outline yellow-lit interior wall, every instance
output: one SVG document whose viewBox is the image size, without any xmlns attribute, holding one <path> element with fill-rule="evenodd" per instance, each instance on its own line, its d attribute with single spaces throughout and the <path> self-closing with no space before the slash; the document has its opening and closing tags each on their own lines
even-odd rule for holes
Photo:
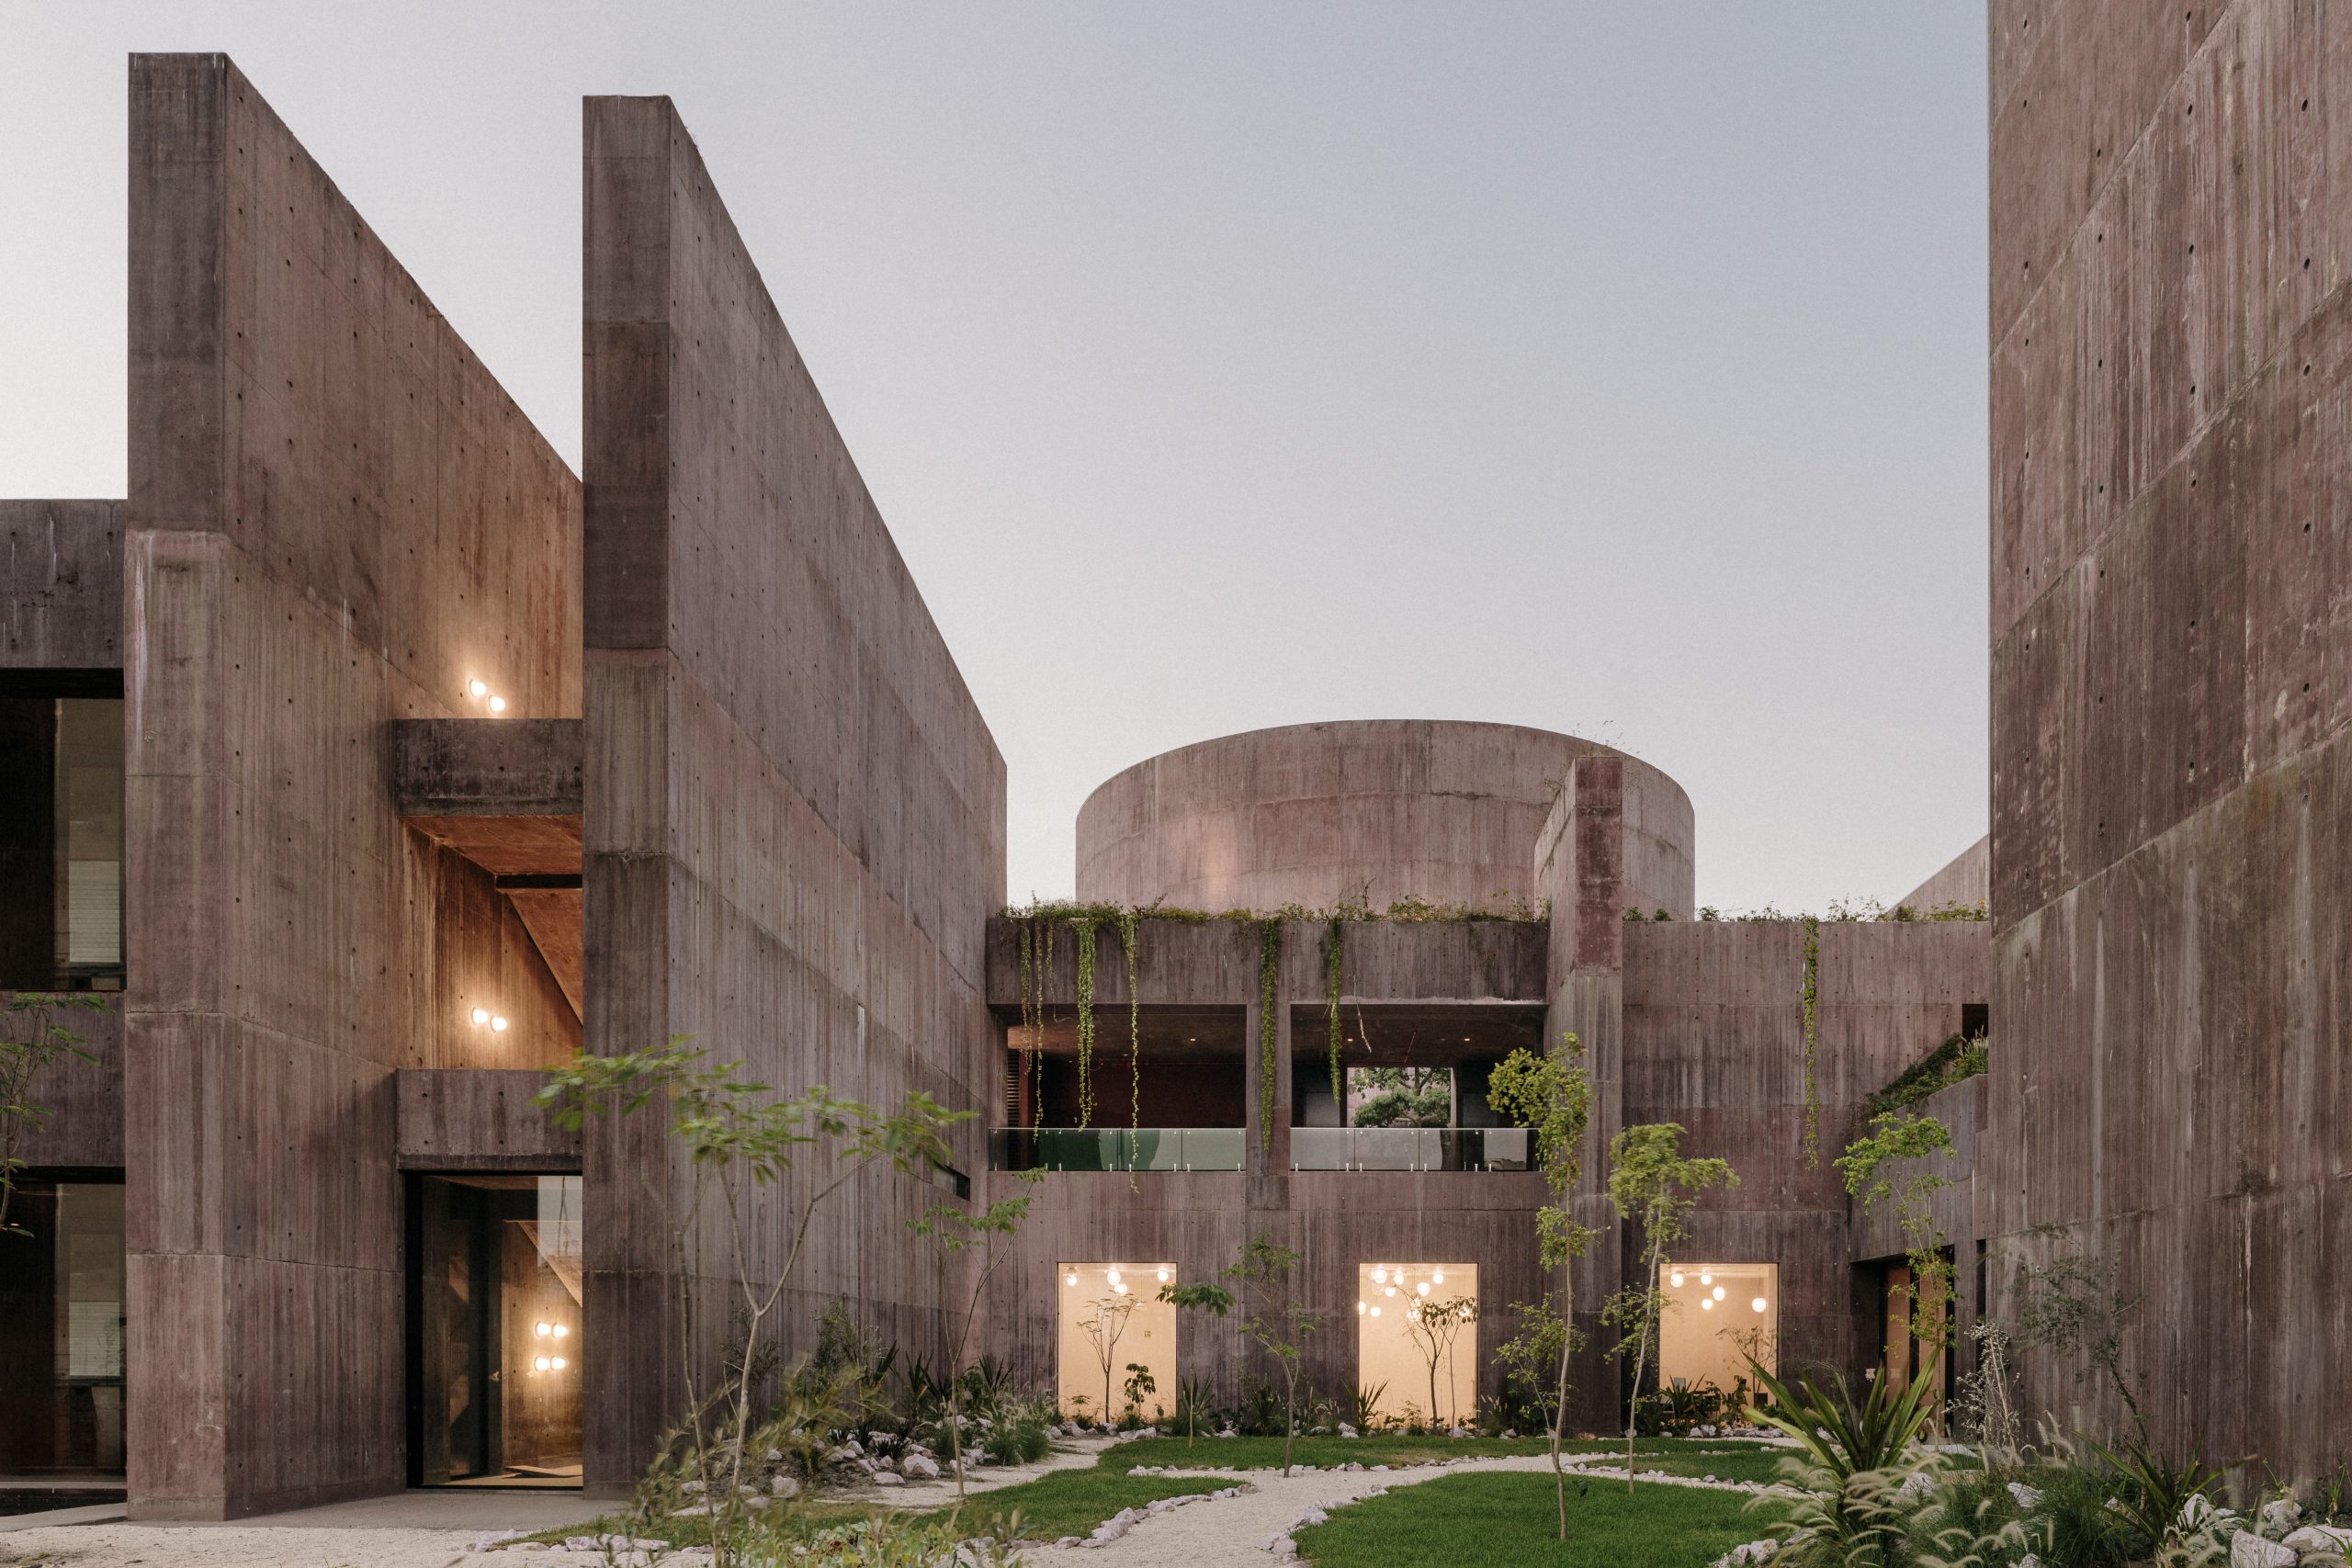
<svg viewBox="0 0 2352 1568">
<path fill-rule="evenodd" d="M 1124 1413 L 1129 1363 L 1144 1365 L 1157 1386 L 1143 1399 L 1138 1414 L 1148 1421 L 1160 1418 L 1174 1408 L 1178 1374 L 1176 1307 L 1157 1298 L 1161 1284 L 1176 1280 L 1173 1265 L 1164 1261 L 1063 1262 L 1054 1276 L 1059 1304 L 1057 1403 L 1065 1413 L 1075 1414 L 1082 1408 L 1088 1420 L 1101 1417 L 1105 1391 L 1104 1369 L 1088 1325 L 1107 1317 L 1105 1303 L 1134 1303 L 1117 1328 L 1108 1382 L 1113 1419 Z M 1080 1407 L 1073 1402 L 1080 1395 L 1087 1402 Z"/>
<path fill-rule="evenodd" d="M 1775 1264 L 1680 1262 L 1661 1264 L 1658 1285 L 1667 1303 L 1660 1318 L 1658 1388 L 1669 1388 L 1678 1377 L 1694 1388 L 1709 1382 L 1728 1394 L 1746 1373 L 1750 1346 L 1766 1370 L 1778 1372 L 1775 1353 L 1779 1301 Z"/>
<path fill-rule="evenodd" d="M 1440 1423 L 1470 1422 L 1476 1420 L 1479 1344 L 1477 1321 L 1461 1322 L 1433 1371 L 1423 1342 L 1416 1339 L 1414 1314 L 1420 1303 L 1476 1306 L 1478 1297 L 1476 1268 L 1466 1263 L 1374 1263 L 1360 1264 L 1354 1315 L 1358 1337 L 1358 1384 L 1364 1389 L 1381 1388 L 1375 1407 L 1384 1417 L 1401 1420 L 1414 1415 L 1428 1420 L 1433 1404 Z"/>
</svg>

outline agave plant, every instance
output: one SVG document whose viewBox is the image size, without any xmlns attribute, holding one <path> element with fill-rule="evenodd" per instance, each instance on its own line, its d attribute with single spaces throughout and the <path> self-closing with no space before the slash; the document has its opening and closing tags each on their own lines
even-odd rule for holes
<svg viewBox="0 0 2352 1568">
<path fill-rule="evenodd" d="M 1888 1379 L 1871 1380 L 1865 1399 L 1858 1406 L 1842 1377 L 1833 1373 L 1826 1386 L 1801 1378 L 1792 1390 L 1758 1364 L 1750 1363 L 1755 1384 L 1770 1396 L 1770 1404 L 1751 1405 L 1746 1413 L 1748 1421 L 1778 1429 L 1799 1442 L 1813 1465 L 1842 1482 L 1863 1472 L 1917 1470 L 1928 1455 L 1910 1452 L 1932 1413 L 1932 1385 L 1926 1380 L 1916 1381 L 1900 1392 L 1892 1391 Z"/>
<path fill-rule="evenodd" d="M 1770 1402 L 1747 1410 L 1748 1420 L 1778 1429 L 1797 1441 L 1802 1456 L 1782 1463 L 1796 1495 L 1785 1501 L 1786 1514 L 1772 1530 L 1781 1542 L 1773 1568 L 1893 1568 L 1917 1560 L 1920 1526 L 1942 1457 L 1915 1442 L 1930 1415 L 1930 1385 L 1920 1381 L 1899 1392 L 1876 1380 L 1859 1404 L 1840 1376 L 1825 1384 L 1800 1379 L 1793 1389 L 1753 1363 L 1750 1375 Z"/>
<path fill-rule="evenodd" d="M 1376 1430 L 1381 1420 L 1380 1404 L 1388 1385 L 1384 1382 L 1376 1384 L 1355 1384 L 1348 1392 L 1348 1420 L 1360 1433 Z"/>
</svg>

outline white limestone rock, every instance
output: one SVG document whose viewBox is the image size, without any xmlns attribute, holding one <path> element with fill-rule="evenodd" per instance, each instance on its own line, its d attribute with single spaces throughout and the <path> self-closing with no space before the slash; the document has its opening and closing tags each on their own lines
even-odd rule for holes
<svg viewBox="0 0 2352 1568">
<path fill-rule="evenodd" d="M 2252 1530 L 2241 1530 L 2231 1537 L 2231 1568 L 2297 1568 L 2300 1560 L 2298 1551 L 2279 1542 L 2269 1540 Z"/>
<path fill-rule="evenodd" d="M 2020 1482 L 2014 1481 L 2007 1483 L 2007 1490 L 2020 1508 L 2030 1512 L 2039 1508 L 2042 1502 L 2042 1494 L 2037 1489 Z"/>
<path fill-rule="evenodd" d="M 927 1481 L 938 1479 L 942 1472 L 938 1462 L 928 1453 L 919 1450 L 908 1452 L 899 1465 L 899 1472 L 908 1479 Z"/>
<path fill-rule="evenodd" d="M 2296 1501 L 2281 1498 L 2264 1502 L 2258 1512 L 2258 1529 L 2266 1535 L 2275 1539 L 2282 1537 L 2298 1527 L 2301 1521 L 2301 1510 Z"/>
<path fill-rule="evenodd" d="M 906 1484 L 906 1478 L 893 1471 L 886 1470 L 876 1470 L 872 1477 L 873 1484 L 882 1487 L 900 1487 Z"/>
<path fill-rule="evenodd" d="M 2325 1525 L 2308 1525 L 2295 1529 L 2284 1537 L 2280 1544 L 2300 1551 L 2315 1551 L 2352 1556 L 2352 1529 Z"/>
</svg>

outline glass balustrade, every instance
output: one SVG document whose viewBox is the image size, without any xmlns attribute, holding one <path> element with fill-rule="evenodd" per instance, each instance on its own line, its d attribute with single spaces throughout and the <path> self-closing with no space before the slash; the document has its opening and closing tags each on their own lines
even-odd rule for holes
<svg viewBox="0 0 2352 1568">
<path fill-rule="evenodd" d="M 1523 1170 L 1529 1168 L 1530 1132 L 1522 1128 L 1294 1128 L 1292 1136 L 1292 1168 L 1302 1170 L 1417 1171 L 1484 1171 Z"/>
<path fill-rule="evenodd" d="M 1244 1167 L 1246 1132 L 1239 1128 L 1017 1128 L 994 1130 L 990 1135 L 990 1168 L 1001 1170 L 1045 1169 L 1054 1171 L 1240 1171 Z"/>
<path fill-rule="evenodd" d="M 1062 1172 L 1238 1171 L 1245 1168 L 1247 1132 L 1240 1128 L 1017 1128 L 994 1130 L 990 1135 L 990 1168 L 1001 1170 L 1043 1169 Z M 1291 1131 L 1291 1166 L 1297 1170 L 1423 1171 L 1516 1171 L 1530 1168 L 1531 1134 L 1522 1128 L 1297 1128 Z"/>
</svg>

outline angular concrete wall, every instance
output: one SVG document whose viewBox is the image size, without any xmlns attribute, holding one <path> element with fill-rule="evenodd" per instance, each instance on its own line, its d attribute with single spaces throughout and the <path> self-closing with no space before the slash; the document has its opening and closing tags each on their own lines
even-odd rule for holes
<svg viewBox="0 0 2352 1568">
<path fill-rule="evenodd" d="M 1004 899 L 1004 764 L 689 136 L 667 99 L 590 98 L 584 115 L 588 647 L 585 807 L 589 1048 L 626 1052 L 681 1034 L 789 1089 L 820 1084 L 880 1104 L 922 1089 L 952 1107 L 986 1111 L 1001 1099 L 1001 1037 L 982 994 L 987 918 Z M 681 1406 L 669 1219 L 685 1197 L 648 1122 L 597 1130 L 585 1151 L 588 1179 L 611 1198 L 587 1235 L 590 1311 L 631 1323 L 630 1344 L 588 1364 L 590 1483 L 631 1476 L 657 1431 Z M 821 1306 L 846 1294 L 884 1335 L 940 1359 L 941 1262 L 901 1227 L 941 1190 L 927 1179 L 872 1171 L 823 1213 L 784 1312 L 787 1348 L 806 1348 Z M 762 1213 L 754 1245 L 768 1261 L 781 1257 L 788 1208 L 809 1190 L 805 1174 Z M 713 1366 L 727 1328 L 720 1280 L 704 1280 L 695 1344 Z M 984 1187 L 984 1130 L 959 1129 L 956 1162 Z"/>
<path fill-rule="evenodd" d="M 394 1070 L 401 1066 L 527 1066 L 560 1056 L 578 1035 L 566 1003 L 522 947 L 500 948 L 501 905 L 487 878 L 401 827 L 390 798 L 387 724 L 399 716 L 459 716 L 469 675 L 492 681 L 518 716 L 576 714 L 580 701 L 579 490 L 572 477 L 241 73 L 221 55 L 133 56 L 130 92 L 130 431 L 123 660 L 129 712 L 125 1080 L 130 1280 L 128 1371 L 141 1408 L 173 1415 L 133 1424 L 129 1463 L 132 1510 L 147 1517 L 230 1517 L 403 1484 L 400 1186 L 394 1165 Z M 518 1026 L 491 1045 L 458 1022 L 465 1004 L 491 992 Z"/>
<path fill-rule="evenodd" d="M 2309 1475 L 2342 1459 L 2342 1412 L 2352 1394 L 2352 11 L 2272 0 L 2169 8 L 2003 1 L 1991 6 L 1993 1072 L 1979 1135 L 1979 1224 L 1995 1238 L 1991 1310 L 2007 1300 L 2009 1262 L 2057 1244 L 2098 1249 L 2148 1294 L 2126 1342 L 2161 1442 L 2217 1460 L 2259 1453 L 2284 1475 Z M 2076 1402 L 2073 1367 L 2029 1365 L 2029 1395 L 2043 1405 Z M 2028 1236 L 2042 1224 L 2068 1227 L 2066 1243 Z"/>
<path fill-rule="evenodd" d="M 1593 742 L 1522 727 L 1448 721 L 1380 720 L 1304 725 L 1250 732 L 1189 746 L 1137 764 L 1100 785 L 1081 807 L 1078 825 L 1077 893 L 1080 900 L 1271 911 L 1288 904 L 1324 909 L 1350 901 L 1379 908 L 1400 897 L 1486 908 L 1536 900 L 1532 860 L 1542 827 L 1572 763 L 1580 756 L 1622 755 Z M 1639 845 L 1629 877 L 1633 896 L 1686 919 L 1691 913 L 1692 819 L 1688 797 L 1662 773 L 1627 757 Z"/>
</svg>

